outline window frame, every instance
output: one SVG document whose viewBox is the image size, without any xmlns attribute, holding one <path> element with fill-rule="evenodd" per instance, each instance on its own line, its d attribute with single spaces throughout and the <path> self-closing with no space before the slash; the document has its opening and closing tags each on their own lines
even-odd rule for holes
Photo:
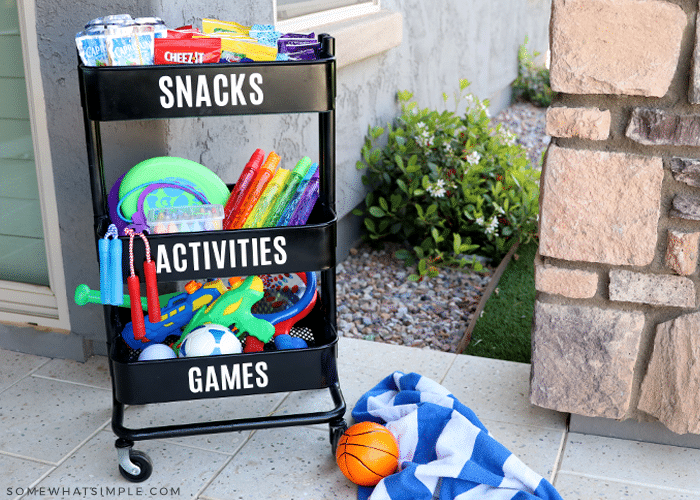
<svg viewBox="0 0 700 500">
<path fill-rule="evenodd" d="M 51 157 L 46 107 L 42 82 L 36 27 L 35 2 L 17 1 L 22 55 L 28 99 L 30 121 L 39 193 L 49 280 L 49 287 L 30 284 L 0 280 L 0 322 L 13 325 L 30 326 L 68 333 L 70 329 L 68 298 L 65 281 L 53 171 Z"/>
<path fill-rule="evenodd" d="M 291 33 L 305 31 L 319 26 L 379 12 L 381 7 L 381 0 L 368 0 L 362 4 L 358 4 L 326 10 L 310 14 L 283 20 L 277 20 L 277 1 L 273 0 L 273 8 L 275 23 L 275 27 L 280 31 Z"/>
</svg>

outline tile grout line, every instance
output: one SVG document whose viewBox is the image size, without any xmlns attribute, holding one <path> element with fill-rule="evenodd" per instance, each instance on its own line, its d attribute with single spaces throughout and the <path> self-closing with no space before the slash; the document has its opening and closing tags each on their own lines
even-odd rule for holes
<svg viewBox="0 0 700 500">
<path fill-rule="evenodd" d="M 47 364 L 52 361 L 49 357 L 42 363 L 33 369 L 32 369 L 13 382 L 5 388 L 1 390 L 0 389 L 0 393 L 5 392 L 19 383 L 24 380 L 32 377 L 34 373 L 43 367 Z"/>
<path fill-rule="evenodd" d="M 107 388 L 80 382 L 72 381 L 54 377 L 44 375 L 32 374 L 31 377 L 34 378 L 51 381 L 54 382 L 65 383 L 78 386 L 106 391 L 110 391 L 111 393 L 111 388 Z"/>
<path fill-rule="evenodd" d="M 3 450 L 0 450 L 0 456 L 5 456 L 28 461 L 48 466 L 54 468 L 57 466 L 57 462 L 52 462 L 33 457 L 18 454 Z"/>
<path fill-rule="evenodd" d="M 567 419 L 567 423 L 562 433 L 562 437 L 560 443 L 557 455 L 555 459 L 552 471 L 550 478 L 550 483 L 554 486 L 563 462 L 567 439 L 568 439 L 569 427 L 568 423 L 570 416 Z"/>
<path fill-rule="evenodd" d="M 458 360 L 459 353 L 455 353 L 453 354 L 453 358 L 451 361 L 448 365 L 444 373 L 439 382 L 440 384 L 444 386 L 444 383 L 450 371 L 456 362 L 457 358 Z"/>
<path fill-rule="evenodd" d="M 610 477 L 606 476 L 600 476 L 596 475 L 564 470 L 563 472 L 568 475 L 582 477 L 590 479 L 613 482 L 619 484 L 642 487 L 643 488 L 652 488 L 671 492 L 696 495 L 700 495 L 700 490 L 690 490 L 650 483 L 645 483 L 636 481 Z"/>
</svg>

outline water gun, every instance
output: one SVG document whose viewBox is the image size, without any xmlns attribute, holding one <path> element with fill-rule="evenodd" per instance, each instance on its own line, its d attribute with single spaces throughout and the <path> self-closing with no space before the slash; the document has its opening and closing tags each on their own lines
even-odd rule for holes
<svg viewBox="0 0 700 500">
<path fill-rule="evenodd" d="M 265 156 L 264 151 L 258 148 L 255 151 L 241 173 L 235 186 L 230 195 L 224 208 L 224 215 L 223 228 L 227 229 L 239 211 L 258 170 L 262 164 Z"/>
<path fill-rule="evenodd" d="M 295 194 L 299 185 L 303 180 L 311 165 L 311 161 L 309 157 L 305 155 L 297 164 L 290 174 L 286 185 L 283 191 L 277 198 L 267 217 L 264 222 L 263 227 L 272 227 L 276 226 L 283 213 Z"/>
<path fill-rule="evenodd" d="M 237 336 L 247 333 L 264 343 L 270 342 L 275 332 L 275 326 L 268 321 L 257 318 L 251 312 L 252 306 L 264 296 L 262 280 L 257 276 L 249 276 L 244 280 L 237 283 L 232 283 L 232 288 L 222 294 L 206 307 L 199 309 L 187 324 L 180 339 L 176 344 L 176 349 L 191 331 L 198 327 L 208 323 L 220 324 L 229 327 L 235 326 Z"/>
<path fill-rule="evenodd" d="M 133 323 L 127 323 L 122 332 L 122 337 L 131 348 L 139 350 L 153 343 L 162 343 L 168 336 L 180 333 L 181 329 L 187 325 L 197 311 L 203 308 L 218 298 L 228 290 L 220 279 L 203 284 L 191 281 L 185 285 L 185 291 L 170 298 L 161 311 L 160 321 L 154 322 L 144 321 L 145 331 L 145 336 L 139 339 L 135 337 Z"/>
<path fill-rule="evenodd" d="M 276 172 L 274 176 L 265 189 L 262 195 L 245 222 L 242 228 L 257 228 L 264 227 L 265 222 L 269 213 L 283 189 L 290 174 L 289 170 L 280 168 Z"/>
<path fill-rule="evenodd" d="M 273 178 L 281 159 L 275 152 L 271 152 L 268 156 L 263 166 L 258 169 L 250 187 L 240 208 L 230 223 L 225 229 L 238 229 L 242 227 L 264 190 L 269 181 Z"/>
</svg>

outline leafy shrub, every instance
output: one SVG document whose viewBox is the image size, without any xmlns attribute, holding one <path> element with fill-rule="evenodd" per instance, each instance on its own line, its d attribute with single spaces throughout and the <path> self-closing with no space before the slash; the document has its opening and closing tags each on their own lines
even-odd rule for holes
<svg viewBox="0 0 700 500">
<path fill-rule="evenodd" d="M 549 70 L 545 67 L 536 65 L 533 59 L 541 54 L 535 51 L 531 55 L 526 48 L 528 40 L 526 38 L 524 43 L 519 47 L 518 56 L 518 75 L 512 86 L 514 98 L 530 102 L 540 107 L 546 107 L 550 106 L 556 93 L 550 88 L 550 77 Z"/>
<path fill-rule="evenodd" d="M 409 264 L 418 262 L 418 275 L 412 275 L 412 279 L 438 275 L 440 266 L 471 266 L 480 270 L 478 262 L 468 254 L 482 255 L 500 260 L 515 241 L 529 240 L 536 232 L 539 190 L 539 171 L 531 168 L 524 148 L 516 144 L 516 136 L 498 126 L 493 128 L 486 110 L 487 101 L 481 101 L 471 94 L 464 95 L 469 82 L 461 79 L 460 91 L 455 97 L 455 105 L 466 104 L 466 111 L 462 117 L 451 111 L 441 112 L 418 108 L 411 93 L 404 91 L 397 93 L 403 112 L 386 130 L 381 127 L 370 127 L 357 168 L 365 171 L 362 182 L 372 190 L 365 196 L 365 209 L 355 209 L 354 214 L 364 216 L 365 240 L 377 243 L 392 241 L 402 244 L 407 248 L 396 253 Z"/>
</svg>

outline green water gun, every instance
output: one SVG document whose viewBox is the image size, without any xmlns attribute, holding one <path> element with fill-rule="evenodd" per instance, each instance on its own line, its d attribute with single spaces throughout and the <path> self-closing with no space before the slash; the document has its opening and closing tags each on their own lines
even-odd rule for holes
<svg viewBox="0 0 700 500">
<path fill-rule="evenodd" d="M 237 336 L 241 336 L 245 333 L 252 335 L 262 342 L 267 344 L 272 338 L 275 331 L 274 325 L 268 321 L 257 318 L 251 312 L 251 307 L 264 296 L 262 280 L 257 276 L 251 276 L 232 285 L 232 288 L 224 293 L 206 307 L 199 309 L 187 325 L 180 339 L 175 345 L 179 346 L 188 334 L 196 328 L 209 323 L 222 325 L 228 327 L 235 326 Z"/>
</svg>

